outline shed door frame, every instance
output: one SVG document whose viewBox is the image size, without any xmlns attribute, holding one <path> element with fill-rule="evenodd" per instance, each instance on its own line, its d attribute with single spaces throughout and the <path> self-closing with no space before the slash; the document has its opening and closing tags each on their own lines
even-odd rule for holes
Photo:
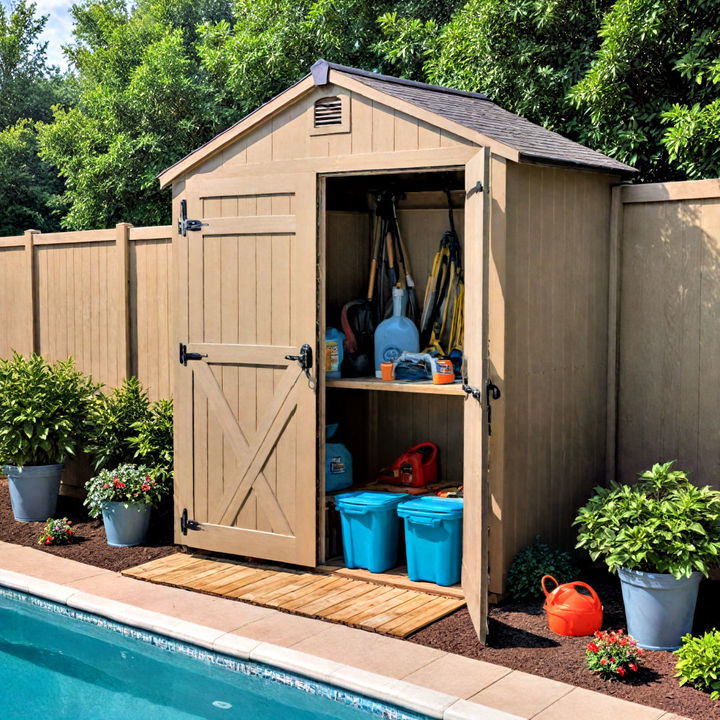
<svg viewBox="0 0 720 720">
<path fill-rule="evenodd" d="M 317 176 L 314 172 L 229 179 L 208 189 L 200 177 L 178 188 L 173 207 L 177 214 L 180 196 L 187 200 L 189 217 L 208 223 L 198 233 L 176 234 L 174 255 L 177 341 L 199 356 L 183 364 L 176 359 L 174 382 L 176 405 L 175 442 L 175 542 L 191 547 L 307 566 L 316 565 L 316 397 L 314 384 L 307 380 L 298 363 L 285 359 L 307 342 L 316 351 L 317 222 L 316 201 Z M 286 328 L 277 337 L 270 317 L 271 334 L 242 329 L 242 316 L 251 310 L 252 299 L 242 297 L 241 282 L 246 265 L 236 259 L 237 279 L 227 281 L 235 309 L 237 340 L 224 342 L 224 336 L 207 338 L 208 313 L 227 312 L 224 297 L 214 285 L 221 283 L 221 277 L 208 277 L 208 282 L 191 277 L 206 266 L 207 240 L 212 236 L 223 252 L 232 245 L 242 252 L 252 240 L 255 272 L 251 278 L 257 294 L 265 281 L 270 287 L 268 312 Z M 239 373 L 235 385 L 242 381 L 239 371 L 252 372 L 254 416 L 243 411 L 249 407 L 226 393 L 224 377 L 226 370 Z M 268 481 L 265 463 L 277 452 L 278 442 L 290 434 L 294 470 L 276 474 L 277 487 Z M 201 198 L 237 198 L 237 210 L 205 218 Z M 246 523 L 244 503 L 250 492 L 263 512 L 264 520 Z M 220 472 L 209 471 L 210 439 L 227 459 Z M 241 200 L 257 199 L 257 211 L 243 214 Z M 280 279 L 275 282 L 275 242 L 279 242 Z M 200 527 L 184 529 L 181 520 L 183 511 Z M 225 263 L 215 257 L 218 275 L 225 272 Z M 204 428 L 198 402 L 207 408 Z M 270 383 L 259 386 L 261 371 Z M 287 273 L 292 280 L 289 286 L 282 279 Z M 280 209 L 275 210 L 275 197 L 280 199 Z M 275 286 L 288 292 L 274 293 Z"/>
</svg>

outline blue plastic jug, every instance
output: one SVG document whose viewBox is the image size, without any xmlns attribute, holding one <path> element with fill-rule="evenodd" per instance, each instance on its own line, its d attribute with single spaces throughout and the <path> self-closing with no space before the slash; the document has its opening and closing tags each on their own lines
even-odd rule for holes
<svg viewBox="0 0 720 720">
<path fill-rule="evenodd" d="M 401 288 L 393 288 L 393 316 L 380 323 L 375 332 L 374 338 L 375 350 L 375 371 L 376 377 L 381 378 L 380 365 L 384 361 L 394 362 L 400 356 L 403 351 L 419 353 L 419 333 L 414 321 L 404 316 L 404 309 L 405 291 Z"/>
<path fill-rule="evenodd" d="M 341 378 L 341 373 L 340 369 L 342 364 L 344 353 L 344 348 L 343 344 L 345 339 L 345 334 L 333 327 L 328 327 L 326 331 L 325 340 L 325 375 L 329 378 Z"/>
<path fill-rule="evenodd" d="M 325 487 L 327 492 L 331 492 L 347 488 L 352 485 L 352 455 L 344 444 L 326 442 L 325 473 Z M 339 424 L 330 424 L 326 426 L 326 441 L 330 441 L 337 431 Z"/>
</svg>

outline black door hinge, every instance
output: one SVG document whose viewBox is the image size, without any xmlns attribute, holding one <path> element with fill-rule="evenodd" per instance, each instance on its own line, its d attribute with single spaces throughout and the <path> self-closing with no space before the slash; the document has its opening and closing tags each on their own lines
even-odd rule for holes
<svg viewBox="0 0 720 720">
<path fill-rule="evenodd" d="M 180 517 L 180 521 L 181 533 L 186 536 L 188 530 L 192 530 L 196 531 L 201 529 L 200 523 L 194 520 L 188 519 L 188 513 L 187 509 L 183 509 L 182 513 Z"/>
<path fill-rule="evenodd" d="M 501 395 L 500 388 L 488 379 L 486 385 L 486 397 L 487 419 L 488 435 L 492 435 L 492 406 L 491 401 L 500 399 Z"/>
<path fill-rule="evenodd" d="M 179 360 L 180 364 L 186 366 L 188 361 L 200 360 L 203 358 L 207 357 L 207 354 L 203 354 L 191 352 L 187 352 L 187 346 L 181 342 L 179 345 Z"/>
<path fill-rule="evenodd" d="M 186 236 L 188 231 L 196 232 L 201 230 L 202 227 L 207 226 L 207 223 L 204 223 L 199 220 L 187 219 L 187 202 L 184 198 L 180 204 L 180 216 L 178 222 L 178 233 L 183 236 Z"/>
</svg>

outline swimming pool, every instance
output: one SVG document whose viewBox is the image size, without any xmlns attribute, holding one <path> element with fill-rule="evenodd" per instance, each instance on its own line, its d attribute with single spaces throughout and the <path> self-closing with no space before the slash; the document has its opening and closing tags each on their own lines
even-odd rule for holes
<svg viewBox="0 0 720 720">
<path fill-rule="evenodd" d="M 426 720 L 428 718 L 325 684 L 254 662 L 236 659 L 108 620 L 40 598 L 0 587 L 0 704 L 3 720 L 94 720 L 118 718 L 125 720 L 195 720 L 199 718 L 263 720 L 368 720 L 379 717 L 389 720 Z"/>
</svg>

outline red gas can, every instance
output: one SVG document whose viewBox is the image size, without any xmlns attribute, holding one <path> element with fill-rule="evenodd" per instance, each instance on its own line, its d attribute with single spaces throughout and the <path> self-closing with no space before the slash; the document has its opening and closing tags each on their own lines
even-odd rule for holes
<svg viewBox="0 0 720 720">
<path fill-rule="evenodd" d="M 594 589 L 585 583 L 578 581 L 560 585 L 552 576 L 546 575 L 541 579 L 541 585 L 546 597 L 544 607 L 546 611 L 549 629 L 556 634 L 567 636 L 578 636 L 591 635 L 602 627 L 603 607 L 597 594 Z M 546 582 L 549 578 L 556 586 L 550 593 L 546 587 Z M 581 592 L 578 588 L 583 588 L 588 592 Z"/>
<path fill-rule="evenodd" d="M 410 448 L 393 462 L 389 468 L 382 469 L 378 477 L 378 482 L 413 487 L 423 487 L 435 483 L 437 478 L 437 470 L 438 448 L 433 442 L 423 442 Z"/>
</svg>

